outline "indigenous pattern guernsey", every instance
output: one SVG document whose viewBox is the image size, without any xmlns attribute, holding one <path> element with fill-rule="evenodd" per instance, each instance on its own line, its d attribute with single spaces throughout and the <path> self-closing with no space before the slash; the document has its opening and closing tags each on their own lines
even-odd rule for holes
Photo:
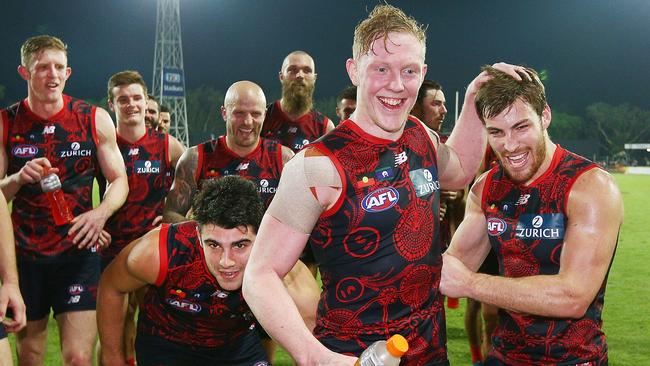
<svg viewBox="0 0 650 366">
<path fill-rule="evenodd" d="M 54 167 L 59 169 L 59 175 L 66 201 L 75 217 L 92 209 L 92 189 L 94 177 L 99 170 L 96 154 L 97 138 L 95 128 L 95 107 L 63 94 L 64 107 L 58 113 L 47 119 L 39 117 L 30 110 L 25 99 L 1 111 L 4 122 L 2 138 L 5 144 L 8 161 L 7 176 L 16 173 L 29 161 L 36 158 L 46 157 Z M 48 201 L 39 184 L 26 184 L 15 194 L 12 217 L 18 256 L 34 258 L 64 255 L 87 255 L 88 250 L 77 250 L 72 241 L 73 237 L 67 234 L 72 224 L 55 226 Z"/>
<path fill-rule="evenodd" d="M 331 158 L 343 181 L 342 195 L 334 207 L 322 214 L 311 234 L 310 243 L 320 268 L 324 289 L 320 299 L 315 335 L 325 346 L 334 351 L 358 355 L 373 342 L 388 339 L 390 335 L 400 333 L 409 341 L 409 351 L 402 359 L 402 365 L 447 365 L 445 325 L 442 298 L 438 290 L 442 262 L 438 234 L 439 184 L 435 149 L 427 133 L 420 123 L 408 119 L 402 136 L 395 142 L 368 135 L 350 120 L 346 120 L 334 130 L 311 145 Z"/>
<path fill-rule="evenodd" d="M 283 165 L 281 145 L 273 140 L 260 139 L 256 149 L 245 157 L 240 157 L 227 147 L 225 136 L 221 136 L 217 139 L 202 143 L 197 146 L 198 154 L 198 166 L 195 178 L 199 188 L 204 180 L 231 175 L 238 175 L 254 182 L 267 208 L 276 192 Z"/>
<path fill-rule="evenodd" d="M 500 274 L 507 277 L 518 277 L 558 274 L 560 267 L 560 260 L 567 223 L 566 208 L 569 193 L 573 184 L 582 173 L 597 167 L 594 163 L 565 150 L 558 145 L 548 170 L 528 186 L 517 184 L 508 179 L 500 165 L 495 166 L 488 174 L 485 184 L 482 206 L 486 216 L 488 236 L 499 261 Z M 489 356 L 509 365 L 549 365 L 553 364 L 572 365 L 590 362 L 594 365 L 607 364 L 607 347 L 604 334 L 601 330 L 602 322 L 601 314 L 603 305 L 606 279 L 583 317 L 578 319 L 558 319 L 500 310 L 499 324 L 493 336 L 493 349 Z"/>
<path fill-rule="evenodd" d="M 262 127 L 261 136 L 270 139 L 278 140 L 281 144 L 290 148 L 295 152 L 297 152 L 307 145 L 325 134 L 329 120 L 326 116 L 316 110 L 312 110 L 295 121 L 290 119 L 282 110 L 280 104 L 280 100 L 268 105 L 265 119 Z"/>
<path fill-rule="evenodd" d="M 240 290 L 230 292 L 221 289 L 217 281 L 207 269 L 203 252 L 200 244 L 197 222 L 187 221 L 176 224 L 162 224 L 160 231 L 160 269 L 155 285 L 150 287 L 145 295 L 139 316 L 138 333 L 160 337 L 172 342 L 206 348 L 229 346 L 235 346 L 249 336 L 259 337 L 255 328 L 256 321 L 244 300 Z"/>
<path fill-rule="evenodd" d="M 123 206 L 110 217 L 106 223 L 105 230 L 111 235 L 112 239 L 110 246 L 100 252 L 101 256 L 111 258 L 117 255 L 122 248 L 153 228 L 153 222 L 155 218 L 163 213 L 164 200 L 170 188 L 170 177 L 173 177 L 168 154 L 168 135 L 148 129 L 146 134 L 136 142 L 130 143 L 117 135 L 117 143 L 124 160 L 128 179 L 129 193 L 126 201 Z"/>
</svg>

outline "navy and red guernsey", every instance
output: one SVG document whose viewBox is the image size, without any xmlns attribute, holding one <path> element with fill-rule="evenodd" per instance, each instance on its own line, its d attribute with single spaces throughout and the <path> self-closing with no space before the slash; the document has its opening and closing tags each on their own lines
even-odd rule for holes
<svg viewBox="0 0 650 366">
<path fill-rule="evenodd" d="M 169 135 L 148 129 L 145 135 L 136 142 L 131 143 L 117 135 L 117 143 L 125 163 L 128 180 L 129 191 L 126 201 L 107 221 L 104 228 L 112 237 L 111 244 L 99 253 L 105 258 L 113 258 L 127 245 L 153 228 L 153 222 L 156 217 L 162 215 L 163 211 L 165 198 L 170 188 L 170 177 L 172 173 L 168 150 L 169 142 Z"/>
<path fill-rule="evenodd" d="M 203 181 L 229 175 L 238 175 L 254 182 L 267 208 L 276 192 L 283 166 L 281 145 L 275 141 L 261 138 L 256 149 L 245 157 L 240 157 L 227 146 L 225 136 L 221 136 L 217 139 L 205 142 L 197 146 L 198 157 L 197 170 L 195 174 L 195 180 L 199 189 Z"/>
<path fill-rule="evenodd" d="M 435 147 L 423 126 L 415 120 L 407 120 L 402 136 L 396 141 L 385 140 L 369 135 L 350 120 L 345 120 L 336 129 L 310 145 L 331 159 L 342 177 L 342 194 L 335 206 L 322 214 L 311 234 L 310 243 L 321 272 L 323 286 L 314 334 L 326 347 L 337 352 L 359 355 L 367 346 L 378 340 L 385 340 L 398 332 L 409 341 L 409 350 L 402 360 L 402 365 L 447 365 L 445 320 L 441 294 L 438 290 L 442 263 L 438 224 L 440 191 Z"/>
<path fill-rule="evenodd" d="M 294 121 L 282 110 L 280 100 L 268 105 L 266 114 L 261 133 L 262 137 L 279 141 L 282 145 L 286 146 L 297 152 L 326 133 L 328 124 L 330 119 L 318 111 L 312 110 Z"/>
<path fill-rule="evenodd" d="M 96 152 L 98 142 L 95 129 L 95 107 L 83 101 L 63 95 L 64 106 L 58 113 L 47 119 L 38 116 L 30 110 L 26 100 L 21 101 L 1 111 L 4 122 L 2 138 L 5 144 L 8 161 L 7 176 L 16 173 L 29 161 L 36 158 L 45 157 L 49 160 L 52 166 L 59 169 L 58 175 L 61 181 L 65 199 L 75 217 L 92 209 L 92 192 L 93 180 L 99 169 Z M 53 219 L 49 203 L 39 184 L 25 184 L 16 194 L 13 201 L 12 219 L 18 256 L 30 258 L 51 258 L 63 255 L 70 256 L 87 255 L 90 250 L 78 250 L 72 241 L 73 237 L 67 234 L 71 224 L 56 226 Z"/>
<path fill-rule="evenodd" d="M 521 277 L 541 275 L 556 275 L 559 271 L 565 233 L 567 229 L 567 202 L 572 186 L 581 174 L 598 166 L 594 163 L 567 151 L 557 145 L 550 168 L 528 186 L 512 182 L 505 174 L 500 165 L 493 167 L 486 178 L 482 206 L 486 217 L 489 240 L 498 258 L 500 275 L 507 277 Z M 607 344 L 601 327 L 606 278 L 599 291 L 582 318 L 576 319 L 559 319 L 501 310 L 499 312 L 499 324 L 492 337 L 493 348 L 488 357 L 509 365 L 574 365 L 578 364 L 607 365 Z"/>
<path fill-rule="evenodd" d="M 227 291 L 221 289 L 217 281 L 207 268 L 199 236 L 197 223 L 192 220 L 180 223 L 162 225 L 159 234 L 160 265 L 159 274 L 155 284 L 148 289 L 141 305 L 138 323 L 138 334 L 148 334 L 176 343 L 206 348 L 232 347 L 252 334 L 257 337 L 256 321 L 244 299 L 241 290 Z"/>
</svg>

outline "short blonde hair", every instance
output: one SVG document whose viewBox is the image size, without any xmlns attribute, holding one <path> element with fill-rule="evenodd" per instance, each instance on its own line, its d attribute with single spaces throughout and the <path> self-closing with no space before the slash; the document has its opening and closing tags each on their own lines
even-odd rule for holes
<svg viewBox="0 0 650 366">
<path fill-rule="evenodd" d="M 40 35 L 38 36 L 31 37 L 26 40 L 21 47 L 21 65 L 25 67 L 29 67 L 29 65 L 32 61 L 33 57 L 40 52 L 47 49 L 51 49 L 63 51 L 67 58 L 67 45 L 63 41 L 56 37 L 48 35 Z"/>
<path fill-rule="evenodd" d="M 383 38 L 385 48 L 390 33 L 407 33 L 413 35 L 422 45 L 426 53 L 426 27 L 420 24 L 413 18 L 407 15 L 401 10 L 391 5 L 385 4 L 376 6 L 365 20 L 362 21 L 355 27 L 353 49 L 353 57 L 356 61 L 361 56 L 370 52 L 373 42 L 379 38 Z"/>
</svg>

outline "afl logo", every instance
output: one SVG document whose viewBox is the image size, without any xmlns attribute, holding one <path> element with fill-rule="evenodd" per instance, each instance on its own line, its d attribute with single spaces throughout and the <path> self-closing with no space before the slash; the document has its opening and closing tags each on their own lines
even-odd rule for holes
<svg viewBox="0 0 650 366">
<path fill-rule="evenodd" d="M 487 227 L 488 233 L 491 236 L 498 236 L 502 234 L 506 231 L 507 227 L 507 225 L 505 221 L 501 219 L 497 218 L 489 218 L 487 223 Z"/>
<path fill-rule="evenodd" d="M 33 157 L 38 153 L 38 149 L 36 146 L 32 145 L 21 144 L 16 146 L 12 149 L 12 151 L 13 155 L 20 158 L 29 158 Z"/>
<path fill-rule="evenodd" d="M 366 195 L 362 202 L 362 207 L 365 211 L 370 212 L 379 212 L 384 211 L 391 208 L 398 202 L 399 198 L 399 193 L 395 188 L 391 187 L 383 187 L 385 188 L 380 188 Z"/>
</svg>

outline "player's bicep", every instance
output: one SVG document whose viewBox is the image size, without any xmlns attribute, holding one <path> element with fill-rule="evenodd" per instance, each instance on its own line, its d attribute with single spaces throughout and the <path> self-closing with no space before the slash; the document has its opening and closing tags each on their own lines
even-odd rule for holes
<svg viewBox="0 0 650 366">
<path fill-rule="evenodd" d="M 485 258 L 491 249 L 487 233 L 487 222 L 481 204 L 483 186 L 484 180 L 481 179 L 473 186 L 468 195 L 465 212 L 465 216 L 453 236 L 449 247 L 447 253 L 456 257 L 462 261 L 467 267 L 475 271 L 479 268 Z"/>
<path fill-rule="evenodd" d="M 197 184 L 195 180 L 195 174 L 198 162 L 198 154 L 195 147 L 187 150 L 181 155 L 175 170 L 175 176 L 170 191 L 167 196 L 164 211 L 177 213 L 184 216 L 190 209 L 192 196 L 197 188 Z"/>
<path fill-rule="evenodd" d="M 102 171 L 102 175 L 106 178 L 108 182 L 112 182 L 119 177 L 126 177 L 126 172 L 123 158 L 117 145 L 115 128 L 111 119 L 107 112 L 103 109 L 97 107 L 96 111 L 95 122 L 98 140 L 97 153 L 98 160 Z"/>
<path fill-rule="evenodd" d="M 621 195 L 611 175 L 599 169 L 594 169 L 585 173 L 578 178 L 572 188 L 568 198 L 567 211 L 567 223 L 560 261 L 560 275 L 567 278 L 567 282 L 574 286 L 574 291 L 579 292 L 588 300 L 593 298 L 599 289 L 611 263 L 623 217 L 623 208 Z"/>
</svg>

